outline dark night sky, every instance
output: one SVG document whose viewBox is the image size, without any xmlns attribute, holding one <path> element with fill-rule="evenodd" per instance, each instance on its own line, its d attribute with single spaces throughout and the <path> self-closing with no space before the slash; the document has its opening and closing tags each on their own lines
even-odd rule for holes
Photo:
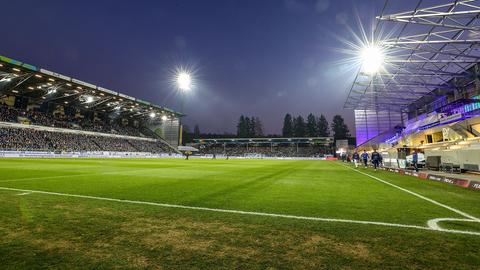
<svg viewBox="0 0 480 270">
<path fill-rule="evenodd" d="M 380 12 L 384 0 L 313 0 L 309 1 L 291 0 L 231 0 L 149 1 L 3 1 L 2 6 L 2 38 L 0 42 L 0 54 L 126 94 L 179 110 L 179 97 L 169 82 L 170 71 L 180 64 L 196 67 L 197 87 L 186 96 L 185 111 L 188 115 L 185 122 L 192 127 L 197 122 L 203 131 L 218 132 L 234 132 L 239 114 L 257 115 L 263 122 L 266 133 L 280 133 L 284 113 L 307 115 L 310 111 L 316 114 L 324 113 L 330 121 L 334 114 L 342 114 L 353 130 L 353 112 L 342 109 L 354 74 L 352 66 L 339 63 L 346 56 L 336 50 L 345 46 L 338 37 L 351 39 L 347 26 L 358 29 L 356 16 L 367 22 Z M 411 10 L 411 2 L 406 7 Z"/>
</svg>

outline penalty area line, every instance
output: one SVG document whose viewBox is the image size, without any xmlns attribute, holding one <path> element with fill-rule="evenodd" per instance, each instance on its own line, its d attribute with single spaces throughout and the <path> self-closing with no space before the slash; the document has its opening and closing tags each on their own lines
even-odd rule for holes
<svg viewBox="0 0 480 270">
<path fill-rule="evenodd" d="M 66 193 L 21 189 L 4 187 L 0 187 L 1 190 L 20 192 L 25 192 L 57 196 L 69 197 L 87 199 L 106 201 L 131 204 L 155 206 L 168 208 L 172 208 L 194 210 L 215 212 L 257 216 L 281 218 L 312 221 L 331 222 L 356 224 L 373 225 L 392 227 L 416 229 L 451 233 L 458 234 L 463 234 L 480 235 L 480 233 L 467 231 L 446 231 L 441 229 L 437 229 L 429 227 L 414 225 L 392 223 L 371 221 L 357 220 L 315 217 L 281 214 L 258 212 L 225 209 L 202 207 L 171 204 L 150 202 L 133 200 L 111 198 L 86 195 L 82 195 Z"/>
</svg>

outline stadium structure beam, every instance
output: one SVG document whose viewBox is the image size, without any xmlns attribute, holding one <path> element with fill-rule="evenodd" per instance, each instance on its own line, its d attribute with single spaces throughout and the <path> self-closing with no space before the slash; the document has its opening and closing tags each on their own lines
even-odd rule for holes
<svg viewBox="0 0 480 270">
<path fill-rule="evenodd" d="M 473 65 L 479 62 L 480 54 L 475 48 L 480 42 L 480 37 L 471 33 L 480 32 L 480 27 L 478 23 L 480 15 L 480 7 L 472 0 L 465 0 L 451 1 L 444 4 L 427 7 L 422 7 L 422 1 L 419 0 L 414 10 L 390 14 L 383 14 L 386 9 L 387 1 L 381 14 L 377 18 L 376 34 L 381 27 L 383 22 L 391 22 L 402 25 L 394 32 L 390 32 L 389 38 L 384 40 L 373 37 L 383 48 L 385 53 L 384 66 L 378 74 L 367 74 L 359 70 L 351 87 L 345 106 L 347 108 L 361 108 L 363 103 L 358 103 L 363 97 L 369 99 L 369 103 L 381 103 L 387 100 L 392 93 L 412 96 L 411 100 L 425 96 L 436 96 L 445 95 L 448 91 L 462 89 L 477 79 L 478 75 L 469 70 Z M 407 97 L 403 105 L 406 109 L 412 102 Z M 410 92 L 404 92 L 405 88 Z"/>
<path fill-rule="evenodd" d="M 422 25 L 460 30 L 479 31 L 480 27 L 476 26 L 465 26 L 454 17 L 462 17 L 470 15 L 477 15 L 480 11 L 480 7 L 472 4 L 475 2 L 470 0 L 468 1 L 456 1 L 441 5 L 421 9 L 417 9 L 413 11 L 381 16 L 377 16 L 376 19 L 384 21 L 398 22 L 401 23 Z M 454 11 L 453 9 L 449 9 L 446 11 L 443 9 L 452 7 L 453 5 L 460 6 L 464 6 L 472 9 L 460 11 Z M 449 23 L 440 22 L 436 22 L 430 19 L 440 18 L 449 17 Z"/>
</svg>

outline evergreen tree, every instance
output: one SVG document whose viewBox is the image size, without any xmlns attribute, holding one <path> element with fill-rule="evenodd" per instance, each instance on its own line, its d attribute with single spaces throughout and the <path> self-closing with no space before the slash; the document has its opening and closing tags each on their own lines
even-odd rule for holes
<svg viewBox="0 0 480 270">
<path fill-rule="evenodd" d="M 309 137 L 315 137 L 317 133 L 317 127 L 316 120 L 315 116 L 311 113 L 307 116 L 306 132 L 306 136 Z"/>
<path fill-rule="evenodd" d="M 248 116 L 246 117 L 245 118 L 245 129 L 244 133 L 245 131 L 244 137 L 251 137 L 251 128 L 252 124 L 251 120 Z"/>
<path fill-rule="evenodd" d="M 257 123 L 256 124 L 256 120 L 254 116 L 250 117 L 250 124 L 248 132 L 248 136 L 250 137 L 254 137 L 256 136 L 255 132 Z"/>
<path fill-rule="evenodd" d="M 243 138 L 243 137 L 247 137 L 246 132 L 247 128 L 245 116 L 241 115 L 238 122 L 237 127 L 237 136 Z"/>
<path fill-rule="evenodd" d="M 263 129 L 263 125 L 259 118 L 257 116 L 255 119 L 255 125 L 254 136 L 257 137 L 262 137 L 264 136 Z"/>
<path fill-rule="evenodd" d="M 306 127 L 305 122 L 302 116 L 298 116 L 294 121 L 294 136 L 297 137 L 305 137 L 305 133 Z"/>
<path fill-rule="evenodd" d="M 284 121 L 282 131 L 282 136 L 285 137 L 292 137 L 293 135 L 293 122 L 292 117 L 291 115 L 287 113 L 284 118 Z"/>
<path fill-rule="evenodd" d="M 346 139 L 350 136 L 348 127 L 345 123 L 343 117 L 339 115 L 335 115 L 332 121 L 331 127 L 333 132 L 333 135 L 335 140 L 340 139 Z"/>
<path fill-rule="evenodd" d="M 326 137 L 330 136 L 330 134 L 328 122 L 324 115 L 323 114 L 318 118 L 317 123 L 317 136 L 322 137 Z"/>
<path fill-rule="evenodd" d="M 193 135 L 195 139 L 201 138 L 200 137 L 200 130 L 198 124 L 194 126 L 194 130 Z"/>
</svg>

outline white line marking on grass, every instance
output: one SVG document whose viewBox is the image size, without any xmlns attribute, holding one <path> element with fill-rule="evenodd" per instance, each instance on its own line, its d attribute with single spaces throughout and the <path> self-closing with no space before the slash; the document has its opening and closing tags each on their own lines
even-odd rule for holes
<svg viewBox="0 0 480 270">
<path fill-rule="evenodd" d="M 391 223 L 371 221 L 355 220 L 330 218 L 326 218 L 302 216 L 283 214 L 266 213 L 262 212 L 256 212 L 237 210 L 224 209 L 201 207 L 191 206 L 171 204 L 150 202 L 102 197 L 64 193 L 21 189 L 4 187 L 0 187 L 0 190 L 3 190 L 19 192 L 26 192 L 49 195 L 69 197 L 98 200 L 134 204 L 156 206 L 169 208 L 173 208 L 195 210 L 205 211 L 246 215 L 270 217 L 304 220 L 328 222 L 333 222 L 357 224 L 372 225 L 416 229 L 432 231 L 437 231 L 460 234 L 480 235 L 480 232 L 462 231 L 456 231 L 440 229 L 436 229 L 429 227 L 414 225 Z"/>
<path fill-rule="evenodd" d="M 449 206 L 434 200 L 409 190 L 396 185 L 372 175 L 362 172 L 358 170 L 342 164 L 339 164 L 342 166 L 352 170 L 369 177 L 373 179 L 403 191 L 417 197 L 432 203 L 438 206 L 445 208 L 458 214 L 473 220 L 480 221 L 480 219 L 477 218 L 473 216 L 455 208 Z"/>
<path fill-rule="evenodd" d="M 18 196 L 22 196 L 31 194 L 31 192 L 22 192 L 24 193 L 15 194 Z"/>
<path fill-rule="evenodd" d="M 467 219 L 449 218 L 435 218 L 437 219 L 432 219 L 427 222 L 428 226 L 429 227 L 434 230 L 442 231 L 446 232 L 455 233 L 463 233 L 466 231 L 458 230 L 447 229 L 441 228 L 438 224 L 438 222 L 445 221 L 454 221 L 469 222 L 480 223 L 480 221 L 478 220 Z M 479 234 L 480 236 L 480 233 L 478 233 Z"/>
</svg>

